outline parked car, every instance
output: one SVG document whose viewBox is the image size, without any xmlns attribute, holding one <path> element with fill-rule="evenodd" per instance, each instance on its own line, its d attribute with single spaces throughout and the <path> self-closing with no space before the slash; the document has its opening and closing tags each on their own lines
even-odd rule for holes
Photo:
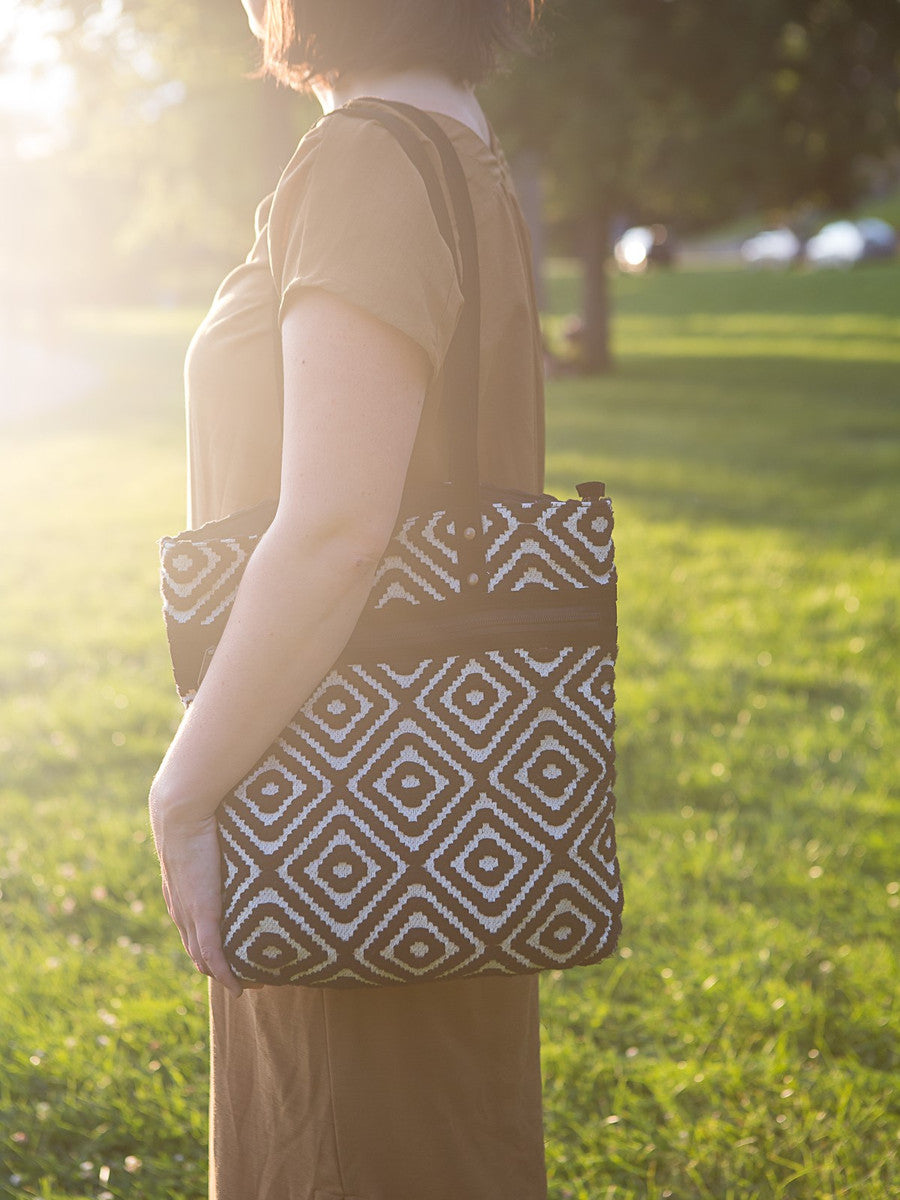
<svg viewBox="0 0 900 1200">
<path fill-rule="evenodd" d="M 785 268 L 795 264 L 802 258 L 803 247 L 801 241 L 791 229 L 784 227 L 762 232 L 744 241 L 741 246 L 741 257 L 748 266 L 759 267 Z"/>
<path fill-rule="evenodd" d="M 871 259 L 890 259 L 898 252 L 898 235 L 891 225 L 887 222 L 877 218 L 862 218 L 856 223 L 863 235 L 865 246 L 865 257 Z"/>
<path fill-rule="evenodd" d="M 620 269 L 631 273 L 642 272 L 649 266 L 671 266 L 674 261 L 674 249 L 673 242 L 665 226 L 658 224 L 649 227 L 639 226 L 630 228 L 615 242 L 614 253 L 615 259 Z"/>
<path fill-rule="evenodd" d="M 846 268 L 863 261 L 892 258 L 897 249 L 897 235 L 888 223 L 875 218 L 864 218 L 858 221 L 842 220 L 829 223 L 806 244 L 806 259 L 812 266 Z"/>
</svg>

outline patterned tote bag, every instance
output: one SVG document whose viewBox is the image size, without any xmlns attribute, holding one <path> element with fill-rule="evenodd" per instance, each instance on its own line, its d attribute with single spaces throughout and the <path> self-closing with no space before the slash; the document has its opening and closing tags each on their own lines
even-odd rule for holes
<svg viewBox="0 0 900 1200">
<path fill-rule="evenodd" d="M 465 305 L 446 363 L 447 390 L 459 407 L 450 431 L 451 480 L 428 504 L 403 513 L 379 567 L 364 610 L 344 652 L 292 721 L 218 809 L 223 864 L 223 940 L 232 971 L 243 982 L 329 986 L 389 985 L 489 974 L 525 973 L 596 963 L 615 949 L 623 903 L 614 830 L 613 686 L 616 651 L 616 590 L 612 510 L 602 484 L 579 484 L 578 499 L 495 491 L 479 481 L 476 445 L 480 327 L 477 240 L 465 175 L 449 139 L 429 116 L 405 105 L 357 101 L 328 118 L 368 117 L 389 128 L 425 181 L 439 227 L 458 264 Z M 186 705 L 193 698 L 224 627 L 245 565 L 275 512 L 270 503 L 160 542 L 163 607 L 177 687 Z M 443 172 L 436 171 L 412 123 L 438 148 Z"/>
</svg>

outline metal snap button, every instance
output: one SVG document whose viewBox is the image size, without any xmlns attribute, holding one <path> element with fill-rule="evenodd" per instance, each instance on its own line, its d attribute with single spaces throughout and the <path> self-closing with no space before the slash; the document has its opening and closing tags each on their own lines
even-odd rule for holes
<svg viewBox="0 0 900 1200">
<path fill-rule="evenodd" d="M 479 574 L 473 573 L 468 576 L 467 580 L 468 584 L 473 586 L 477 584 L 479 580 Z"/>
<path fill-rule="evenodd" d="M 465 529 L 463 533 L 464 538 L 468 540 L 472 540 L 476 537 L 476 532 L 474 528 L 470 526 Z"/>
</svg>

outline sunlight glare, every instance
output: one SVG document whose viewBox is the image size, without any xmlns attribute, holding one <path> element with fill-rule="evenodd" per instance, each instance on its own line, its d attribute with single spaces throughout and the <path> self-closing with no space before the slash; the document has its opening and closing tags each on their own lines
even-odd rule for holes
<svg viewBox="0 0 900 1200">
<path fill-rule="evenodd" d="M 73 73 L 63 60 L 57 35 L 66 31 L 70 26 L 68 14 L 59 9 L 47 7 L 34 8 L 24 6 L 14 0 L 0 0 L 0 122 L 0 136 L 16 158 L 41 157 L 52 152 L 64 135 L 64 115 L 72 97 L 74 85 Z"/>
</svg>

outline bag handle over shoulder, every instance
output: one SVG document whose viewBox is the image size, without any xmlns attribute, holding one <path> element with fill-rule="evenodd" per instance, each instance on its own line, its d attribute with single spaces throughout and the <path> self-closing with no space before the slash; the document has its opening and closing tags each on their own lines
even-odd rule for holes
<svg viewBox="0 0 900 1200">
<path fill-rule="evenodd" d="M 437 225 L 457 264 L 463 307 L 445 359 L 446 395 L 452 400 L 449 412 L 450 472 L 450 508 L 456 528 L 461 591 L 478 594 L 486 587 L 485 549 L 482 525 L 478 460 L 478 408 L 480 377 L 481 296 L 476 224 L 464 168 L 448 135 L 428 113 L 402 102 L 363 98 L 349 103 L 331 113 L 377 121 L 392 134 L 422 178 Z M 416 126 L 434 146 L 441 160 L 443 183 L 429 153 L 410 125 Z M 444 184 L 450 200 L 451 216 L 446 203 Z"/>
</svg>

